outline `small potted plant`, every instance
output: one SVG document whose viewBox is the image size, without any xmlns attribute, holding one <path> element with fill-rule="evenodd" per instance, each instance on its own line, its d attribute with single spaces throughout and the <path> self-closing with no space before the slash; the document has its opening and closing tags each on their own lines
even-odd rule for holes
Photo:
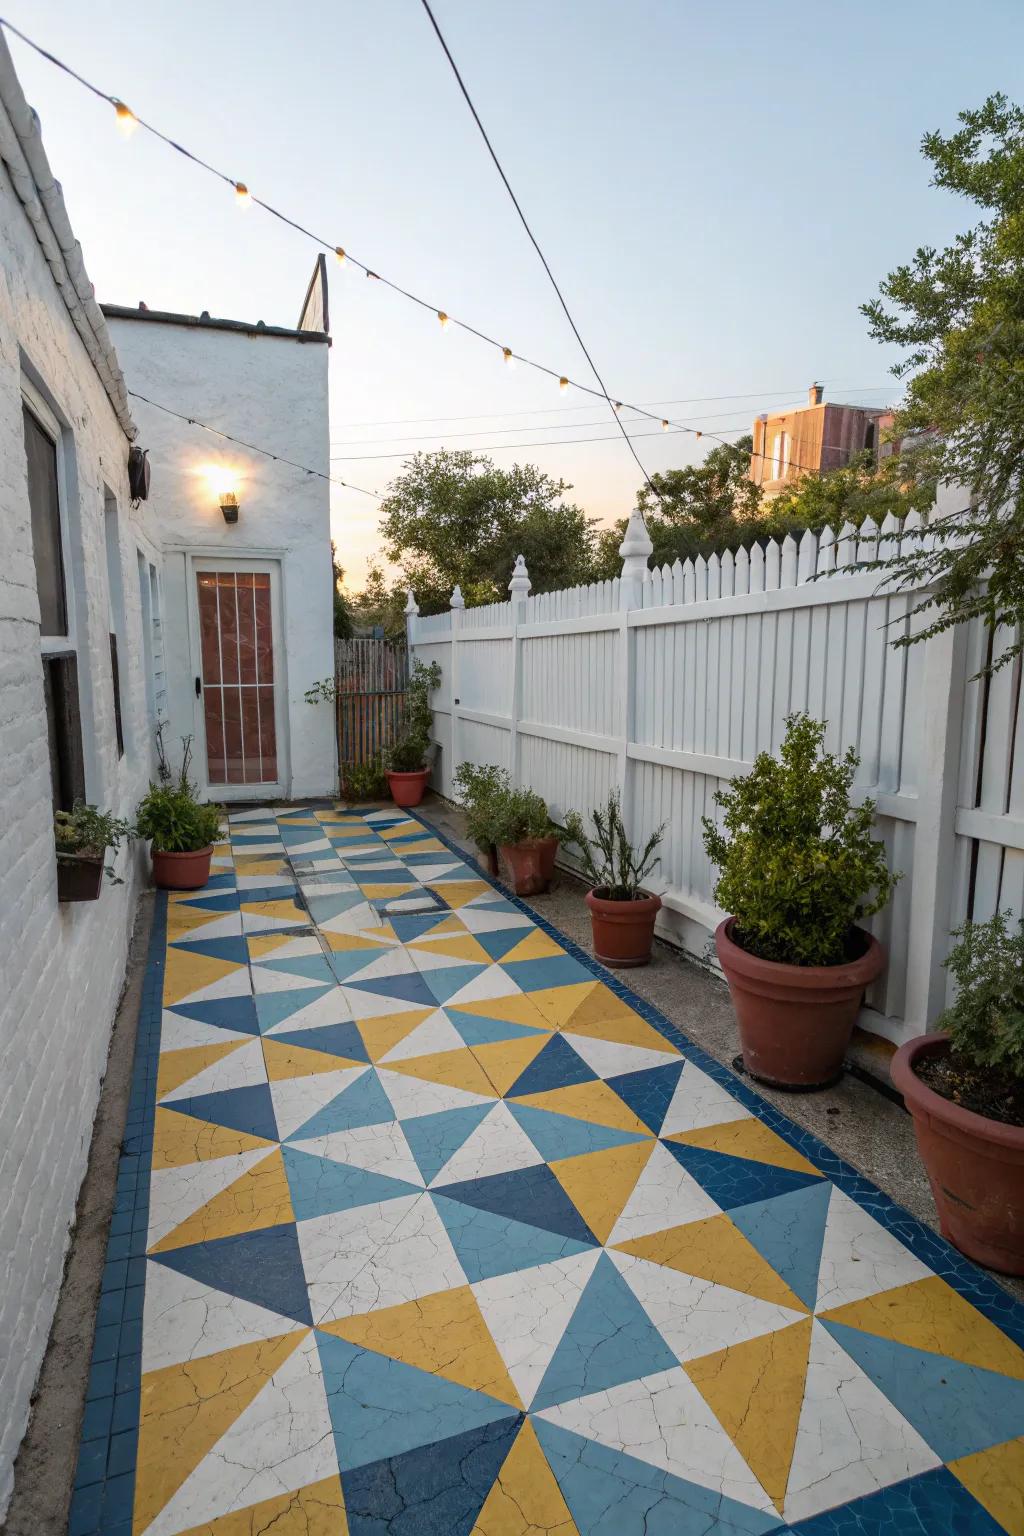
<svg viewBox="0 0 1024 1536">
<path fill-rule="evenodd" d="M 406 692 L 404 717 L 400 734 L 384 755 L 386 777 L 394 804 L 404 808 L 413 808 L 422 801 L 430 771 L 427 761 L 431 745 L 432 713 L 429 700 L 430 693 L 441 683 L 441 670 L 437 663 L 426 665 L 416 660 Z"/>
<path fill-rule="evenodd" d="M 823 750 L 825 723 L 796 713 L 786 719 L 786 733 L 778 759 L 762 751 L 750 772 L 714 796 L 723 813 L 723 828 L 703 817 L 705 849 L 720 873 L 713 895 L 730 915 L 716 928 L 716 952 L 729 985 L 739 1027 L 744 1065 L 753 1077 L 775 1086 L 807 1090 L 826 1086 L 838 1078 L 864 990 L 880 973 L 886 960 L 881 944 L 857 924 L 885 906 L 899 877 L 889 872 L 883 844 L 872 837 L 875 802 L 851 803 L 850 792 L 859 759 L 851 748 L 840 758 Z"/>
<path fill-rule="evenodd" d="M 538 894 L 547 890 L 553 873 L 559 838 L 550 818 L 545 800 L 532 790 L 507 788 L 492 801 L 493 837 L 507 869 L 515 894 L 521 896 Z"/>
<path fill-rule="evenodd" d="M 891 1076 L 913 1118 L 918 1148 L 930 1181 L 943 1235 L 971 1258 L 1003 1273 L 1024 1276 L 1024 922 L 1011 932 L 1009 910 L 981 923 L 969 922 L 954 932 L 955 944 L 946 962 L 958 986 L 955 1000 L 937 1020 L 935 1031 L 915 1038 L 900 1048 L 891 1062 Z"/>
<path fill-rule="evenodd" d="M 58 901 L 63 902 L 95 900 L 100 896 L 104 871 L 113 884 L 124 883 L 116 874 L 112 863 L 105 862 L 108 847 L 116 853 L 122 839 L 130 839 L 135 833 L 127 821 L 82 802 L 76 802 L 71 812 L 57 811 L 54 816 L 54 833 L 57 857 Z"/>
<path fill-rule="evenodd" d="M 494 808 L 496 800 L 512 791 L 508 771 L 495 765 L 478 765 L 463 761 L 456 770 L 453 782 L 465 817 L 467 833 L 479 850 L 488 873 L 496 877 L 499 872 L 497 847 L 495 839 L 496 818 Z"/>
<path fill-rule="evenodd" d="M 615 968 L 637 967 L 650 962 L 656 916 L 661 906 L 660 896 L 643 894 L 643 881 L 659 861 L 656 852 L 664 832 L 664 824 L 649 837 L 642 850 L 636 851 L 628 838 L 622 818 L 619 791 L 610 793 L 606 806 L 590 813 L 596 835 L 592 840 L 585 829 L 582 817 L 574 810 L 566 816 L 563 842 L 579 848 L 585 875 L 594 886 L 584 897 L 591 914 L 594 956 L 605 965 Z"/>
<path fill-rule="evenodd" d="M 183 760 L 179 775 L 175 779 L 164 756 L 161 738 L 158 733 L 159 783 L 152 783 L 137 810 L 137 835 L 150 840 L 154 884 L 160 889 L 191 890 L 203 887 L 208 882 L 214 841 L 219 837 L 221 810 L 217 805 L 200 802 L 188 775 L 191 758 L 191 737 L 183 738 Z"/>
<path fill-rule="evenodd" d="M 381 801 L 386 794 L 388 786 L 382 759 L 377 755 L 362 763 L 351 762 L 342 765 L 341 773 L 342 791 L 343 797 L 350 802 Z"/>
</svg>

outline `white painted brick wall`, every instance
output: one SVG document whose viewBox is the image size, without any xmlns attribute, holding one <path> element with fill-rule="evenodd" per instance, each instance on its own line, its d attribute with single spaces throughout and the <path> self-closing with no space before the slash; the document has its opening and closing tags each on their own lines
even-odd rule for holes
<svg viewBox="0 0 1024 1536">
<path fill-rule="evenodd" d="M 78 484 L 72 515 L 80 520 L 82 560 L 78 576 L 84 619 L 79 647 L 79 675 L 92 686 L 92 719 L 82 722 L 94 745 L 87 762 L 89 800 L 130 816 L 148 781 L 149 757 L 136 548 L 139 541 L 150 559 L 158 542 L 150 515 L 129 510 L 126 471 L 128 446 L 4 171 L 0 167 L 0 1261 L 0 1520 L 10 1496 L 13 1466 L 51 1324 L 91 1132 L 137 899 L 142 851 L 122 852 L 118 863 L 125 885 L 106 885 L 99 902 L 58 905 L 35 577 L 28 506 L 20 392 L 24 358 L 71 428 Z M 110 675 L 103 485 L 113 490 L 119 505 L 128 646 L 120 659 L 127 756 L 117 759 Z"/>
</svg>

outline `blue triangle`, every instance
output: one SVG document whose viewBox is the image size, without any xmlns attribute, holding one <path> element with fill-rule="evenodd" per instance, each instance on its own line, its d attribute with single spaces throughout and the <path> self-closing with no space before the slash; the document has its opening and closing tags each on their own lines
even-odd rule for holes
<svg viewBox="0 0 1024 1536">
<path fill-rule="evenodd" d="M 435 1006 L 435 999 L 421 974 L 415 971 L 407 974 L 361 980 L 348 983 L 348 989 L 356 988 L 374 995 L 393 998 L 432 1008 Z"/>
<path fill-rule="evenodd" d="M 820 1322 L 945 1463 L 1024 1435 L 1024 1382 L 943 1356 L 928 1353 L 822 1318 Z"/>
<path fill-rule="evenodd" d="M 512 1022 L 491 1019 L 469 1013 L 465 1013 L 460 1010 L 449 1015 L 450 1020 L 468 1047 L 501 1042 L 512 1039 L 547 1033 L 544 1029 Z"/>
<path fill-rule="evenodd" d="M 474 935 L 480 945 L 495 962 L 499 961 L 532 933 L 530 929 L 521 925 L 518 926 Z"/>
<path fill-rule="evenodd" d="M 292 882 L 284 885 L 277 885 L 247 889 L 240 893 L 240 900 L 246 904 L 268 902 L 283 900 L 297 901 L 297 888 Z"/>
<path fill-rule="evenodd" d="M 291 1146 L 283 1145 L 282 1154 L 297 1221 L 422 1192 L 419 1187 L 394 1178 L 310 1154 Z"/>
<path fill-rule="evenodd" d="M 537 1094 L 596 1080 L 598 1076 L 561 1035 L 553 1034 L 548 1042 L 515 1082 L 507 1091 L 506 1098 Z"/>
<path fill-rule="evenodd" d="M 568 954 L 538 959 L 503 963 L 503 968 L 522 990 L 526 992 L 595 981 L 595 974 Z"/>
<path fill-rule="evenodd" d="M 468 1279 L 472 1283 L 495 1276 L 523 1270 L 593 1249 L 593 1243 L 585 1243 L 488 1211 L 476 1209 L 456 1201 L 433 1195 L 435 1206 Z"/>
<path fill-rule="evenodd" d="M 326 896 L 318 896 L 312 895 L 307 898 L 307 906 L 312 921 L 318 926 L 364 903 L 365 898 L 360 890 Z"/>
<path fill-rule="evenodd" d="M 310 1326 L 312 1322 L 307 1286 L 294 1222 L 252 1232 L 247 1232 L 152 1255 L 153 1260 L 176 1272 Z"/>
<path fill-rule="evenodd" d="M 837 1536 L 842 1530 L 853 1536 L 935 1536 L 939 1533 L 961 1533 L 965 1536 L 1007 1536 L 1006 1529 L 991 1518 L 948 1468 L 941 1466 L 802 1521 L 792 1527 L 793 1536 Z"/>
<path fill-rule="evenodd" d="M 584 1221 L 550 1168 L 545 1163 L 442 1186 L 437 1192 L 467 1205 L 550 1231 L 586 1244 L 596 1244 L 597 1240 Z"/>
<path fill-rule="evenodd" d="M 335 975 L 340 982 L 347 982 L 352 975 L 375 962 L 386 951 L 382 946 L 374 945 L 365 949 L 331 951 L 330 962 Z"/>
<path fill-rule="evenodd" d="M 488 1103 L 444 1110 L 402 1121 L 402 1130 L 426 1184 L 431 1181 L 469 1137 L 494 1106 Z"/>
<path fill-rule="evenodd" d="M 391 915 L 390 919 L 393 930 L 402 943 L 408 943 L 417 940 L 437 926 L 443 919 L 438 909 L 428 912 L 403 914 L 399 913 Z"/>
<path fill-rule="evenodd" d="M 433 1000 L 440 1004 L 445 1003 L 487 968 L 482 963 L 460 965 L 425 972 L 424 977 Z"/>
<path fill-rule="evenodd" d="M 205 940 L 194 938 L 171 941 L 169 947 L 247 966 L 249 958 L 248 949 L 245 938 L 240 935 Z M 196 934 L 201 933 L 202 929 L 192 931 Z"/>
<path fill-rule="evenodd" d="M 821 1176 L 808 1174 L 667 1140 L 661 1143 L 722 1209 L 729 1210 L 756 1202 L 768 1200 L 787 1193 L 827 1183 Z"/>
<path fill-rule="evenodd" d="M 530 1410 L 535 1411 L 678 1366 L 677 1360 L 607 1255 L 602 1254 L 549 1364 Z"/>
<path fill-rule="evenodd" d="M 347 1022 L 277 1033 L 272 1037 L 275 1041 L 364 1062 L 370 1062 L 367 1050 L 357 1027 L 354 1023 Z"/>
<path fill-rule="evenodd" d="M 261 1033 L 265 1034 L 275 1026 L 334 989 L 337 983 L 316 985 L 305 988 L 288 989 L 283 991 L 256 993 L 255 1004 Z"/>
<path fill-rule="evenodd" d="M 205 1023 L 211 1026 L 254 1035 L 258 1034 L 258 1022 L 253 997 L 248 996 L 228 997 L 177 1005 L 168 1010 L 177 1015 Z"/>
<path fill-rule="evenodd" d="M 395 1112 L 375 1071 L 370 1070 L 348 1086 L 333 1100 L 321 1109 L 307 1122 L 286 1139 L 291 1142 L 330 1134 L 334 1132 L 394 1121 Z"/>
<path fill-rule="evenodd" d="M 826 1182 L 733 1209 L 730 1213 L 732 1221 L 807 1307 L 813 1309 L 816 1301 L 819 1271 L 832 1185 Z"/>
<path fill-rule="evenodd" d="M 620 1451 L 616 1451 L 538 1418 L 532 1421 L 543 1451 L 559 1485 L 580 1536 L 684 1536 L 761 1536 L 786 1530 L 778 1516 L 765 1514 L 708 1488 L 687 1481 Z M 843 1527 L 837 1523 L 828 1525 L 828 1536 L 838 1536 Z"/>
<path fill-rule="evenodd" d="M 235 890 L 223 890 L 209 895 L 204 891 L 181 901 L 180 905 L 189 908 L 207 912 L 230 912 L 239 910 L 240 898 L 239 893 Z"/>
<path fill-rule="evenodd" d="M 237 884 L 235 871 L 223 871 L 211 875 L 203 889 L 206 892 L 230 890 L 235 890 Z"/>
<path fill-rule="evenodd" d="M 648 1139 L 637 1133 L 626 1132 L 587 1122 L 562 1114 L 510 1102 L 508 1108 L 546 1162 L 620 1146 Z"/>
<path fill-rule="evenodd" d="M 659 1134 L 684 1066 L 684 1062 L 681 1057 L 678 1061 L 609 1078 L 608 1084 L 636 1115 L 655 1135 Z"/>
<path fill-rule="evenodd" d="M 223 1127 L 274 1141 L 279 1139 L 269 1083 L 260 1083 L 162 1102 L 162 1108 L 174 1110 Z"/>
<path fill-rule="evenodd" d="M 385 1460 L 509 1417 L 513 1413 L 508 1404 L 387 1356 L 372 1352 L 324 1332 L 316 1333 L 332 1425 L 339 1469 L 342 1473 L 375 1461 Z"/>
<path fill-rule="evenodd" d="M 342 1482 L 349 1536 L 381 1536 L 390 1531 L 423 1529 L 424 1536 L 468 1536 L 477 1529 L 476 1520 L 519 1431 L 523 1415 L 516 1414 L 441 1441 L 343 1473 Z M 411 1512 L 424 1512 L 425 1525 L 417 1513 L 412 1524 L 401 1517 Z"/>
<path fill-rule="evenodd" d="M 272 953 L 260 960 L 260 972 L 280 973 L 308 979 L 312 983 L 334 985 L 335 978 L 323 953 L 279 959 Z"/>
</svg>

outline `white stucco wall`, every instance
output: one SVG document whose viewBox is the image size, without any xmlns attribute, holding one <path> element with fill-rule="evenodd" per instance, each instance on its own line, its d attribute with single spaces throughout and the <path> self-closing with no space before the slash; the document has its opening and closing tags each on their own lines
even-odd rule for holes
<svg viewBox="0 0 1024 1536">
<path fill-rule="evenodd" d="M 242 449 L 133 398 L 130 403 L 152 466 L 151 506 L 160 528 L 164 551 L 164 620 L 167 649 L 169 745 L 177 750 L 179 738 L 191 732 L 201 742 L 193 680 L 200 669 L 188 618 L 194 578 L 188 559 L 201 554 L 280 561 L 283 650 L 289 743 L 285 796 L 296 799 L 332 794 L 336 786 L 336 746 L 332 710 L 308 706 L 303 695 L 312 684 L 333 674 L 333 596 L 331 571 L 329 485 L 326 480 Z M 107 315 L 128 388 L 159 403 L 324 474 L 329 473 L 328 346 L 321 340 Z M 241 513 L 237 525 L 226 526 L 210 483 L 210 471 L 230 474 L 236 481 Z M 263 798 L 260 786 L 252 786 L 252 798 Z"/>
<path fill-rule="evenodd" d="M 71 319 L 5 168 L 0 164 L 0 871 L 0 1269 L 0 1520 L 10 1496 L 13 1461 L 24 1429 L 59 1290 L 77 1194 L 84 1172 L 112 1022 L 121 987 L 145 854 L 122 850 L 117 863 L 124 885 L 105 885 L 97 902 L 59 905 L 52 825 L 51 787 L 22 414 L 22 377 L 37 387 L 62 427 L 62 449 L 69 472 L 69 576 L 74 587 L 88 799 L 130 817 L 148 781 L 150 767 L 137 551 L 155 560 L 152 517 L 130 510 L 127 485 L 128 441 Z M 105 512 L 106 490 L 117 498 L 126 644 L 120 657 L 125 756 L 117 756 L 110 667 Z"/>
</svg>

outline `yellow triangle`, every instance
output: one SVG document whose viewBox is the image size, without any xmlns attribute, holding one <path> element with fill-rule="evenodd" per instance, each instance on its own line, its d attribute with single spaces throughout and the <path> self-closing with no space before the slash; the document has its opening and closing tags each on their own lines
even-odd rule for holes
<svg viewBox="0 0 1024 1536">
<path fill-rule="evenodd" d="M 575 988 L 578 998 L 573 1015 L 573 1029 L 577 1032 L 583 1032 L 588 1024 L 612 1023 L 618 1020 L 626 1020 L 636 1016 L 633 1008 L 602 982 L 595 982 L 587 984 L 578 984 Z"/>
<path fill-rule="evenodd" d="M 140 1536 L 198 1464 L 252 1401 L 303 1339 L 306 1329 L 221 1351 L 142 1375 L 133 1531 Z"/>
<path fill-rule="evenodd" d="M 205 1121 L 189 1115 L 157 1107 L 155 1118 L 152 1168 L 156 1170 L 184 1166 L 192 1163 L 237 1155 L 264 1147 L 270 1148 L 275 1144 L 263 1138 Z"/>
<path fill-rule="evenodd" d="M 469 1013 L 497 1021 L 518 1023 L 552 1032 L 554 1027 L 550 1019 L 539 1010 L 529 994 L 520 993 L 476 1002 L 445 1004 L 447 1009 Z"/>
<path fill-rule="evenodd" d="M 549 1021 L 549 1027 L 561 1029 L 568 1026 L 568 1021 L 599 984 L 595 982 L 584 982 L 533 991 L 529 994 L 535 1004 Z"/>
<path fill-rule="evenodd" d="M 350 1059 L 267 1037 L 262 1040 L 264 1058 L 269 1081 L 279 1081 L 290 1078 L 303 1077 L 360 1066 L 365 1066 L 365 1062 Z"/>
<path fill-rule="evenodd" d="M 386 1063 L 388 1069 L 415 1078 L 437 1083 L 493 1098 L 498 1096 L 494 1087 L 477 1058 L 469 1048 L 465 1048 Z"/>
<path fill-rule="evenodd" d="M 437 839 L 424 839 L 414 843 L 404 844 L 401 853 L 402 857 L 413 854 L 432 853 L 445 854 L 449 851 Z"/>
<path fill-rule="evenodd" d="M 586 1015 L 587 1009 L 583 1008 L 574 1013 L 569 1022 L 562 1027 L 569 1032 L 592 1038 L 673 1054 L 679 1054 L 675 1045 L 642 1019 L 639 1014 L 629 1010 L 612 1019 L 589 1020 L 585 1017 L 580 1021 L 580 1014 Z"/>
<path fill-rule="evenodd" d="M 641 1258 L 799 1312 L 808 1310 L 727 1216 L 724 1214 L 675 1227 L 617 1245 L 617 1249 Z"/>
<path fill-rule="evenodd" d="M 533 960 L 560 956 L 565 953 L 564 949 L 539 929 L 535 930 L 522 940 L 508 953 L 503 956 L 500 963 L 504 965 L 511 962 Z"/>
<path fill-rule="evenodd" d="M 180 1536 L 346 1536 L 349 1530 L 340 1480 L 337 1476 L 282 1494 L 220 1517 L 184 1532 Z"/>
<path fill-rule="evenodd" d="M 813 1319 L 806 1318 L 783 1329 L 684 1363 L 684 1368 L 778 1509 L 782 1513 L 804 1394 Z"/>
<path fill-rule="evenodd" d="M 268 855 L 264 853 L 250 854 L 235 852 L 233 861 L 238 873 L 246 876 L 259 874 L 266 875 L 282 875 L 289 873 L 289 867 L 285 858 L 280 854 Z"/>
<path fill-rule="evenodd" d="M 819 1174 L 819 1170 L 758 1119 L 752 1117 L 672 1135 L 665 1139 L 802 1173 Z"/>
<path fill-rule="evenodd" d="M 551 1041 L 551 1036 L 545 1032 L 536 1035 L 489 1043 L 473 1047 L 474 1052 L 498 1094 L 503 1097 L 540 1052 Z"/>
<path fill-rule="evenodd" d="M 163 996 L 164 1007 L 171 1007 L 198 990 L 206 987 L 241 968 L 239 963 L 208 956 L 200 953 L 171 948 L 166 950 Z"/>
<path fill-rule="evenodd" d="M 653 1139 L 552 1161 L 549 1166 L 568 1196 L 600 1243 L 605 1243 L 647 1163 L 655 1145 Z"/>
<path fill-rule="evenodd" d="M 372 1062 L 376 1063 L 436 1010 L 432 1009 L 416 1009 L 405 1012 L 357 1021 L 357 1028 Z"/>
<path fill-rule="evenodd" d="M 364 896 L 369 900 L 374 900 L 411 895 L 416 888 L 408 882 L 375 882 L 361 884 L 360 888 Z"/>
<path fill-rule="evenodd" d="M 295 934 L 285 931 L 279 931 L 263 934 L 253 934 L 247 935 L 249 954 L 251 959 L 261 959 L 282 949 L 287 945 L 296 943 Z"/>
<path fill-rule="evenodd" d="M 219 921 L 227 914 L 193 909 L 184 906 L 168 907 L 166 936 L 168 942 L 173 942 L 188 934 L 194 934 L 195 930 Z"/>
<path fill-rule="evenodd" d="M 197 1243 L 296 1221 L 280 1149 L 276 1147 L 268 1157 L 248 1170 L 230 1185 L 193 1213 L 149 1250 L 154 1254 Z"/>
<path fill-rule="evenodd" d="M 496 1480 L 473 1526 L 470 1536 L 581 1536 L 554 1476 L 543 1454 L 531 1421 L 527 1419 L 523 1424 Z"/>
<path fill-rule="evenodd" d="M 919 1281 L 829 1310 L 822 1317 L 918 1350 L 942 1355 L 1024 1381 L 1024 1351 L 937 1275 Z"/>
<path fill-rule="evenodd" d="M 243 899 L 241 903 L 241 910 L 246 913 L 271 919 L 309 922 L 308 914 L 298 907 L 294 898 L 284 897 L 284 898 L 247 902 Z"/>
<path fill-rule="evenodd" d="M 650 1138 L 653 1134 L 633 1113 L 605 1082 L 598 1080 L 539 1093 L 515 1097 L 515 1102 L 559 1113 Z"/>
<path fill-rule="evenodd" d="M 468 931 L 462 921 L 452 913 L 430 929 L 422 937 L 432 936 L 442 934 L 465 935 Z"/>
<path fill-rule="evenodd" d="M 411 818 L 407 818 L 400 822 L 382 829 L 379 835 L 385 842 L 398 838 L 412 835 L 423 830 L 420 823 Z"/>
<path fill-rule="evenodd" d="M 250 1042 L 248 1038 L 243 1040 L 229 1039 L 222 1044 L 218 1043 L 162 1052 L 158 1058 L 157 1099 L 161 1099 L 208 1067 Z"/>
<path fill-rule="evenodd" d="M 491 890 L 490 886 L 482 880 L 469 880 L 467 881 L 456 881 L 434 884 L 428 884 L 427 888 L 431 890 L 452 908 L 457 909 Z"/>
<path fill-rule="evenodd" d="M 1024 1531 L 1024 1436 L 950 1462 L 947 1467 L 1010 1536 L 1020 1536 Z"/>
<path fill-rule="evenodd" d="M 494 962 L 474 936 L 464 931 L 461 936 L 454 936 L 426 942 L 428 935 L 422 940 L 410 943 L 407 947 L 411 950 L 418 950 L 424 953 L 439 954 L 469 962 L 490 965 Z M 431 936 L 435 930 L 430 930 Z"/>
<path fill-rule="evenodd" d="M 323 1324 L 323 1329 L 348 1341 L 495 1398 L 520 1410 L 523 1406 L 470 1287 L 462 1286 L 359 1316 L 351 1316 Z"/>
<path fill-rule="evenodd" d="M 338 933 L 321 930 L 321 936 L 333 952 L 365 951 L 379 952 L 382 939 L 397 940 L 390 923 L 381 928 L 362 931 L 358 934 Z M 375 937 L 371 939 L 366 936 L 371 932 Z"/>
</svg>

